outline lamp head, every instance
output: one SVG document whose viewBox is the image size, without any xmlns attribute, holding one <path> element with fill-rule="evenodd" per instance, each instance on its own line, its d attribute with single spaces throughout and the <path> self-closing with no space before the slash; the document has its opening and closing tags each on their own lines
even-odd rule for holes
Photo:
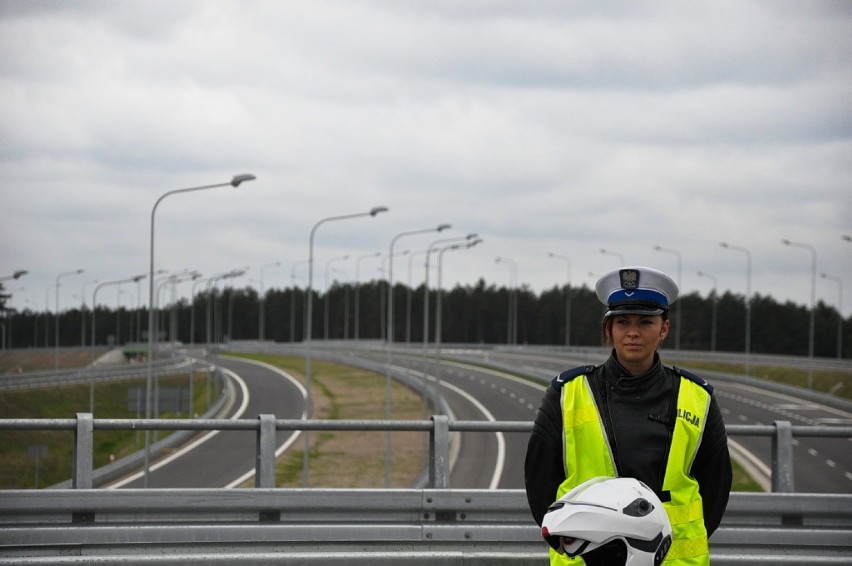
<svg viewBox="0 0 852 566">
<path fill-rule="evenodd" d="M 375 216 L 380 213 L 388 211 L 387 207 L 380 206 L 372 208 L 369 212 L 370 216 Z"/>
<path fill-rule="evenodd" d="M 437 231 L 440 232 L 446 229 L 452 228 L 450 224 L 441 224 L 437 227 Z"/>
<path fill-rule="evenodd" d="M 238 187 L 242 183 L 247 181 L 251 181 L 256 179 L 255 175 L 249 174 L 242 174 L 238 175 L 235 175 L 232 179 L 230 183 L 233 187 Z"/>
<path fill-rule="evenodd" d="M 28 274 L 28 270 L 17 270 L 19 271 L 15 271 L 13 275 L 13 279 L 17 279 L 24 275 Z"/>
</svg>

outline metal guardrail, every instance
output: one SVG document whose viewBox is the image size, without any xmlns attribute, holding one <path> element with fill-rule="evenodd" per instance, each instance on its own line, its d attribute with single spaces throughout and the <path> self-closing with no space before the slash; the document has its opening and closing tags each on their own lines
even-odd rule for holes
<svg viewBox="0 0 852 566">
<path fill-rule="evenodd" d="M 523 490 L 346 489 L 260 489 L 241 489 L 27 490 L 0 491 L 0 565 L 140 562 L 162 564 L 330 564 L 356 565 L 393 564 L 445 566 L 449 564 L 539 566 L 547 561 L 546 547 L 532 519 Z M 733 493 L 723 524 L 710 540 L 712 564 L 848 564 L 852 553 L 852 495 Z"/>
<path fill-rule="evenodd" d="M 143 364 L 129 365 L 122 365 L 101 367 L 85 367 L 73 369 L 37 371 L 17 373 L 8 373 L 0 375 L 0 390 L 14 390 L 31 389 L 55 386 L 63 386 L 84 383 L 107 381 L 121 381 L 144 378 L 147 372 L 147 366 Z M 159 360 L 154 364 L 155 370 L 160 377 L 188 373 L 192 370 L 194 362 L 183 360 Z"/>
<path fill-rule="evenodd" d="M 148 430 L 171 431 L 254 430 L 257 434 L 256 473 L 256 487 L 273 488 L 275 475 L 275 431 L 420 431 L 429 433 L 429 452 L 428 487 L 440 489 L 449 488 L 450 466 L 450 432 L 509 432 L 528 433 L 532 431 L 532 423 L 527 421 L 463 421 L 451 420 L 444 415 L 434 415 L 431 420 L 282 420 L 268 414 L 260 415 L 255 419 L 94 419 L 91 413 L 78 413 L 76 419 L 0 419 L 0 430 L 68 430 L 76 432 L 72 473 L 72 488 L 89 489 L 94 488 L 93 452 L 94 446 L 93 435 L 95 430 Z M 772 425 L 728 425 L 726 429 L 729 436 L 743 435 L 772 438 L 772 492 L 795 493 L 793 470 L 793 437 L 821 437 L 852 438 L 852 426 L 794 426 L 788 421 L 777 421 Z"/>
<path fill-rule="evenodd" d="M 440 414 L 427 421 L 376 421 L 276 420 L 273 415 L 260 415 L 257 420 L 184 419 L 96 419 L 84 412 L 75 419 L 0 419 L 0 430 L 74 430 L 75 442 L 72 489 L 0 490 L 0 565 L 15 564 L 149 562 L 159 564 L 263 564 L 285 560 L 287 564 L 400 564 L 541 565 L 547 553 L 521 490 L 449 490 L 449 448 L 451 432 L 530 432 L 531 422 L 452 421 Z M 791 426 L 787 421 L 770 426 L 729 425 L 729 434 L 773 437 L 774 486 L 779 493 L 757 494 L 733 493 L 721 527 L 710 540 L 713 564 L 848 564 L 852 559 L 852 494 L 812 494 L 782 493 L 792 490 L 792 440 L 794 436 L 852 436 L 852 427 Z M 93 430 L 129 430 L 253 430 L 257 432 L 256 489 L 178 489 L 108 490 L 92 489 Z M 279 430 L 429 431 L 429 488 L 423 489 L 275 489 L 275 432 Z"/>
</svg>

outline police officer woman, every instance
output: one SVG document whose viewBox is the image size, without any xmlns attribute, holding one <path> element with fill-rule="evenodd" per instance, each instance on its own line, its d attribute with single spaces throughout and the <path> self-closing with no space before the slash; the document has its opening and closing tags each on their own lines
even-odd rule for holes
<svg viewBox="0 0 852 566">
<path fill-rule="evenodd" d="M 525 464 L 525 481 L 528 500 L 534 518 L 540 526 L 549 505 L 577 485 L 596 476 L 635 477 L 655 492 L 663 503 L 673 528 L 673 543 L 663 564 L 680 566 L 709 564 L 708 537 L 717 529 L 726 507 L 731 485 L 731 467 L 724 422 L 711 386 L 699 377 L 676 367 L 663 367 L 657 349 L 669 333 L 668 310 L 679 294 L 674 281 L 662 272 L 645 267 L 630 267 L 609 272 L 597 282 L 596 293 L 606 308 L 602 324 L 604 341 L 613 348 L 610 356 L 602 365 L 578 367 L 556 376 L 547 389 L 530 437 Z M 551 548 L 551 565 L 583 564 L 582 559 L 570 559 Z"/>
</svg>

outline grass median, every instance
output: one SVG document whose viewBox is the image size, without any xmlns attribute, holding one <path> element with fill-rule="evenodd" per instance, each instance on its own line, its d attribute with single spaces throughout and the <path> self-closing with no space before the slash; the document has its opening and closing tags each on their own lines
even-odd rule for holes
<svg viewBox="0 0 852 566">
<path fill-rule="evenodd" d="M 385 488 L 385 452 L 388 435 L 385 431 L 314 431 L 309 434 L 308 478 L 306 483 L 303 471 L 305 444 L 302 437 L 278 460 L 276 468 L 276 486 L 281 487 L 324 487 Z M 352 367 L 318 360 L 312 362 L 312 394 L 314 405 L 314 418 L 324 420 L 384 420 L 386 416 L 386 378 L 382 375 Z M 389 433 L 391 451 L 389 487 L 396 488 L 410 487 L 420 474 L 425 462 L 429 432 L 410 432 L 402 431 Z M 391 381 L 392 419 L 397 420 L 420 420 L 424 418 L 422 400 L 419 394 L 397 381 Z M 284 370 L 304 384 L 304 357 L 240 354 L 235 356 L 264 362 Z M 252 479 L 244 487 L 254 486 Z"/>
</svg>

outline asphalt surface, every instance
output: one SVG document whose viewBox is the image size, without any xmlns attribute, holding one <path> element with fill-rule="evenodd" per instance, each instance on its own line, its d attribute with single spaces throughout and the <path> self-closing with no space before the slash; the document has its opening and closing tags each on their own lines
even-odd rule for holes
<svg viewBox="0 0 852 566">
<path fill-rule="evenodd" d="M 440 366 L 433 358 L 399 353 L 393 356 L 393 365 L 440 378 L 440 392 L 449 405 L 452 418 L 461 421 L 495 420 L 532 422 L 549 379 L 566 369 L 603 360 L 536 353 L 483 351 L 444 352 Z M 148 487 L 225 487 L 251 473 L 255 463 L 255 432 L 222 431 L 181 457 L 150 472 Z M 452 468 L 450 482 L 452 488 L 523 488 L 523 465 L 528 434 L 524 433 L 456 432 L 451 454 Z M 727 424 L 771 424 L 777 420 L 789 420 L 795 425 L 851 425 L 852 414 L 755 387 L 711 379 Z M 306 406 L 300 388 L 277 371 L 236 359 L 218 358 L 214 362 L 234 372 L 245 385 L 248 395 L 245 399 L 239 386 L 232 416 L 244 419 L 267 413 L 286 419 L 301 418 Z M 852 493 L 852 440 L 845 438 L 796 438 L 794 442 L 794 476 L 796 491 L 816 493 Z M 771 439 L 766 437 L 731 436 L 731 441 L 753 462 L 752 467 L 767 487 L 771 458 Z M 387 359 L 381 351 L 351 348 L 345 350 L 348 355 L 374 361 Z M 283 444 L 292 433 L 278 432 L 277 443 Z M 142 486 L 141 480 L 126 484 L 129 488 Z M 483 368 L 482 363 L 495 364 L 499 369 Z M 513 373 L 522 373 L 532 379 L 521 379 Z"/>
<path fill-rule="evenodd" d="M 169 460 L 165 465 L 162 460 L 151 462 L 147 486 L 151 488 L 222 488 L 252 477 L 256 458 L 256 431 L 222 431 L 198 434 L 180 457 L 166 456 Z M 262 414 L 273 414 L 279 419 L 302 419 L 305 406 L 302 387 L 293 379 L 288 379 L 282 371 L 235 358 L 217 357 L 209 360 L 234 373 L 236 395 L 229 414 L 225 418 L 253 419 Z M 282 445 L 299 432 L 277 431 L 276 446 Z M 144 478 L 139 477 L 127 483 L 121 482 L 120 487 L 139 488 L 144 486 Z"/>
</svg>

